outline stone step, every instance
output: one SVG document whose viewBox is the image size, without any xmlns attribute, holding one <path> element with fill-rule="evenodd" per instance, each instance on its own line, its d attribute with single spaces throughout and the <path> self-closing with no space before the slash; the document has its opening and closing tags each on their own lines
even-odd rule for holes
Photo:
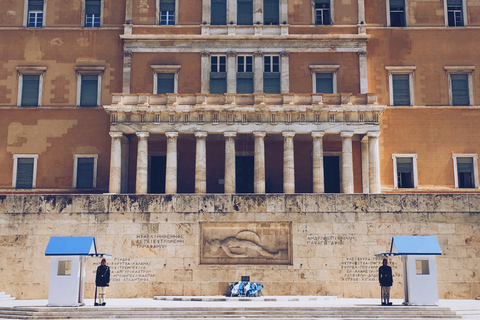
<svg viewBox="0 0 480 320">
<path fill-rule="evenodd" d="M 10 295 L 5 293 L 6 292 L 0 292 L 0 301 L 8 301 L 15 300 L 15 298 Z"/>
</svg>

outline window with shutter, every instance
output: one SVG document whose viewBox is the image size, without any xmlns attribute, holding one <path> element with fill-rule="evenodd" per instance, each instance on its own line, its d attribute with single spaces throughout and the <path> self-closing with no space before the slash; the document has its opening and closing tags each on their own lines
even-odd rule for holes
<svg viewBox="0 0 480 320">
<path fill-rule="evenodd" d="M 35 158 L 17 158 L 16 177 L 16 183 L 15 187 L 18 189 L 29 189 L 33 188 L 33 182 L 34 166 Z"/>
<path fill-rule="evenodd" d="M 334 93 L 333 84 L 333 73 L 316 73 L 316 93 L 323 93 L 330 94 Z"/>
<path fill-rule="evenodd" d="M 226 25 L 227 23 L 226 10 L 227 6 L 226 4 L 226 0 L 211 0 L 211 25 Z"/>
<path fill-rule="evenodd" d="M 263 1 L 264 7 L 263 6 L 264 19 L 264 24 L 267 25 L 279 25 L 279 0 L 265 0 Z"/>
<path fill-rule="evenodd" d="M 157 94 L 159 94 L 174 93 L 175 87 L 174 85 L 175 81 L 175 74 L 173 73 L 157 73 Z"/>
<path fill-rule="evenodd" d="M 175 0 L 161 0 L 160 3 L 160 25 L 175 25 Z"/>
<path fill-rule="evenodd" d="M 280 70 L 279 69 L 279 56 L 264 56 L 264 70 L 263 79 L 264 89 L 264 93 L 277 94 L 281 92 Z"/>
<path fill-rule="evenodd" d="M 101 0 L 85 0 L 85 27 L 100 27 L 101 5 Z"/>
<path fill-rule="evenodd" d="M 254 89 L 253 63 L 253 56 L 237 56 L 237 93 L 246 94 L 253 93 Z"/>
<path fill-rule="evenodd" d="M 457 26 L 464 26 L 463 11 L 463 5 L 462 0 L 447 0 L 447 8 L 448 22 L 448 26 L 454 27 Z"/>
<path fill-rule="evenodd" d="M 457 170 L 458 188 L 475 188 L 474 177 L 474 163 L 472 157 L 456 157 L 457 165 Z"/>
<path fill-rule="evenodd" d="M 27 26 L 30 27 L 42 27 L 43 25 L 43 14 L 44 4 L 43 0 L 29 0 L 28 3 L 28 17 Z"/>
<path fill-rule="evenodd" d="M 22 75 L 22 91 L 21 106 L 39 106 L 39 91 L 40 75 Z"/>
<path fill-rule="evenodd" d="M 315 0 L 315 21 L 316 25 L 329 25 L 331 24 L 330 13 L 330 0 Z"/>
<path fill-rule="evenodd" d="M 397 164 L 396 162 L 397 172 L 397 184 L 398 188 L 414 188 L 414 181 L 413 162 L 413 158 L 407 157 L 398 157 L 396 158 Z"/>
<path fill-rule="evenodd" d="M 210 84 L 210 93 L 215 94 L 223 94 L 227 92 L 227 84 L 226 61 L 226 56 L 211 56 L 211 61 Z"/>
<path fill-rule="evenodd" d="M 405 27 L 406 25 L 405 8 L 405 0 L 389 0 L 390 12 L 390 26 L 395 27 Z"/>
<path fill-rule="evenodd" d="M 77 158 L 76 188 L 81 189 L 89 189 L 94 188 L 94 176 L 95 158 Z"/>
<path fill-rule="evenodd" d="M 240 25 L 253 25 L 253 0 L 237 0 L 237 24 Z"/>
<path fill-rule="evenodd" d="M 393 101 L 393 106 L 407 106 L 411 105 L 410 98 L 410 74 L 393 74 L 392 77 Z"/>
<path fill-rule="evenodd" d="M 451 87 L 452 93 L 452 106 L 466 106 L 470 105 L 468 77 L 468 74 L 450 74 Z"/>
<path fill-rule="evenodd" d="M 98 106 L 98 75 L 81 75 L 81 81 L 80 106 Z"/>
</svg>

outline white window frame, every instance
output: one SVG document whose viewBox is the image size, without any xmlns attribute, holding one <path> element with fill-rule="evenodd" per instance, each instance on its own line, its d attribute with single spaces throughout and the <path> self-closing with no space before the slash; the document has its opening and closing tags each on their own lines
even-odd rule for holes
<svg viewBox="0 0 480 320">
<path fill-rule="evenodd" d="M 415 105 L 414 94 L 414 74 L 417 66 L 387 66 L 386 69 L 388 73 L 389 83 L 389 100 L 390 106 L 394 106 L 393 83 L 393 74 L 409 74 L 409 84 L 410 106 Z M 405 107 L 403 106 L 395 106 L 398 107 Z"/>
<path fill-rule="evenodd" d="M 33 158 L 34 160 L 34 164 L 32 178 L 32 189 L 36 189 L 36 182 L 37 170 L 38 154 L 15 154 L 13 155 L 14 163 L 12 179 L 12 188 L 16 190 L 16 186 L 18 163 L 18 159 L 21 158 Z"/>
<path fill-rule="evenodd" d="M 178 74 L 181 67 L 181 65 L 151 65 L 152 70 L 153 68 L 154 75 L 153 88 L 153 92 L 154 94 L 158 94 L 157 89 L 158 80 L 157 75 L 159 73 L 174 73 L 174 93 L 178 93 Z"/>
<path fill-rule="evenodd" d="M 24 0 L 24 27 L 28 27 L 29 18 L 28 1 L 29 0 Z M 47 0 L 43 0 L 43 16 L 42 27 L 45 27 L 46 18 L 46 14 Z"/>
<path fill-rule="evenodd" d="M 101 98 L 102 78 L 105 67 L 103 66 L 74 66 L 75 70 L 77 74 L 77 83 L 76 106 L 80 108 L 81 96 L 81 85 L 82 75 L 98 75 L 97 88 L 97 106 L 101 106 Z"/>
<path fill-rule="evenodd" d="M 82 17 L 82 22 L 81 26 L 84 27 L 85 27 L 86 9 L 86 0 L 82 0 L 82 9 L 81 13 Z M 104 24 L 103 18 L 104 16 L 104 1 L 106 0 L 101 0 L 100 9 L 100 26 L 101 28 Z M 90 28 L 99 28 L 97 27 L 87 27 Z"/>
<path fill-rule="evenodd" d="M 399 188 L 398 185 L 398 181 L 397 162 L 397 158 L 412 158 L 413 172 L 413 189 L 417 189 L 418 187 L 417 163 L 417 154 L 392 154 L 393 164 L 394 184 L 394 188 L 397 189 L 411 189 L 409 188 Z"/>
<path fill-rule="evenodd" d="M 467 26 L 468 24 L 467 5 L 467 0 L 462 0 L 462 8 L 463 22 L 463 26 Z M 444 0 L 444 16 L 445 26 L 448 27 L 449 27 L 448 22 L 448 9 L 447 0 Z"/>
<path fill-rule="evenodd" d="M 390 8 L 390 0 L 386 0 L 386 15 L 387 27 L 391 27 Z M 408 18 L 407 20 L 408 14 L 407 16 L 408 10 L 408 1 L 410 0 L 405 0 L 405 27 L 408 27 Z"/>
<path fill-rule="evenodd" d="M 455 188 L 459 190 L 458 177 L 457 162 L 457 158 L 471 158 L 473 159 L 473 163 L 474 183 L 474 188 L 477 189 L 479 188 L 478 177 L 478 169 L 477 165 L 478 161 L 478 155 L 476 154 L 452 154 L 452 156 L 454 167 L 454 172 Z"/>
<path fill-rule="evenodd" d="M 94 158 L 93 179 L 93 185 L 92 189 L 96 189 L 97 179 L 97 170 L 98 154 L 74 154 L 74 160 L 73 181 L 73 188 L 77 189 L 77 181 L 78 159 L 81 158 Z"/>
<path fill-rule="evenodd" d="M 334 11 L 333 0 L 330 0 L 330 9 L 329 7 L 330 13 L 330 23 L 329 25 L 321 24 L 317 25 L 316 22 L 316 16 L 315 1 L 312 1 L 312 7 L 311 5 L 312 11 L 312 25 L 321 26 L 325 26 L 334 25 L 334 18 L 333 20 L 334 15 Z"/>
<path fill-rule="evenodd" d="M 160 6 L 161 0 L 156 0 L 156 25 L 160 25 Z M 178 6 L 179 0 L 175 0 L 175 14 L 174 18 L 175 20 L 173 25 L 163 25 L 163 27 L 166 27 L 176 25 L 178 24 Z"/>
<path fill-rule="evenodd" d="M 247 57 L 251 57 L 252 61 L 252 71 L 250 72 L 254 73 L 255 71 L 255 60 L 253 55 L 251 54 L 240 54 L 236 56 L 236 68 L 235 72 L 238 73 L 244 73 L 249 71 L 246 71 L 246 59 Z M 242 57 L 244 58 L 243 69 L 242 71 L 238 71 L 239 66 L 240 66 L 238 58 L 240 57 Z"/>
<path fill-rule="evenodd" d="M 332 79 L 333 83 L 333 93 L 336 94 L 337 92 L 337 74 L 340 67 L 340 65 L 309 65 L 310 73 L 311 71 L 312 81 L 312 93 L 316 93 L 316 74 L 319 73 L 332 73 L 333 75 Z"/>
<path fill-rule="evenodd" d="M 281 56 L 278 54 L 264 54 L 262 59 L 263 65 L 263 72 L 266 73 L 277 73 L 273 71 L 266 71 L 265 68 L 265 57 L 270 57 L 271 59 L 270 67 L 273 69 L 273 57 L 278 57 L 278 66 L 279 70 L 278 73 L 282 74 L 282 69 Z"/>
<path fill-rule="evenodd" d="M 453 96 L 451 78 L 451 74 L 467 74 L 468 76 L 469 103 L 469 107 L 474 105 L 474 99 L 473 88 L 474 90 L 473 81 L 473 72 L 476 66 L 444 66 L 444 69 L 447 74 L 448 85 L 449 103 L 450 106 L 453 106 Z"/>
<path fill-rule="evenodd" d="M 43 78 L 46 71 L 47 67 L 41 66 L 36 67 L 24 66 L 18 66 L 16 68 L 18 75 L 18 82 L 17 103 L 17 107 L 21 107 L 22 102 L 23 80 L 23 75 L 39 75 L 39 83 L 38 102 L 37 106 L 42 106 L 43 88 Z"/>
</svg>

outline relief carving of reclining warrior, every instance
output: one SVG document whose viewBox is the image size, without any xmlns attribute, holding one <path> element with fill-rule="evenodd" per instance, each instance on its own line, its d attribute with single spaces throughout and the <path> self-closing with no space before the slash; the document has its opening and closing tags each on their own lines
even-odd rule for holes
<svg viewBox="0 0 480 320">
<path fill-rule="evenodd" d="M 254 251 L 261 255 L 261 256 L 274 259 L 280 257 L 282 250 L 278 250 L 274 252 L 269 251 L 263 248 L 260 242 L 260 237 L 256 233 L 252 231 L 245 230 L 239 232 L 233 237 L 229 237 L 222 239 L 213 239 L 208 242 L 211 252 L 216 253 L 221 249 L 222 249 L 224 253 L 233 258 L 242 258 L 255 257 L 250 254 Z"/>
</svg>

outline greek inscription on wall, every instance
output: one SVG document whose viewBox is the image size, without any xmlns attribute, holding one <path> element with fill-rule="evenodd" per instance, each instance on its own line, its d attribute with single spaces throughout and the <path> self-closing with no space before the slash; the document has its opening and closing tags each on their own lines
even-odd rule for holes
<svg viewBox="0 0 480 320">
<path fill-rule="evenodd" d="M 203 264 L 291 264 L 292 259 L 291 228 L 291 222 L 205 222 L 201 224 L 201 236 L 200 234 L 201 253 L 200 262 Z"/>
<path fill-rule="evenodd" d="M 369 257 L 365 258 L 359 257 L 345 257 L 341 263 L 342 281 L 349 282 L 378 282 L 378 270 L 382 263 L 383 258 Z M 392 268 L 393 276 L 395 281 L 402 281 L 401 272 L 400 262 L 397 257 L 394 259 L 389 259 L 389 264 Z"/>
<path fill-rule="evenodd" d="M 355 236 L 352 234 L 338 234 L 332 235 L 308 234 L 307 237 L 307 245 L 344 245 L 349 242 L 351 242 L 355 240 Z"/>
<path fill-rule="evenodd" d="M 106 263 L 111 268 L 111 276 L 110 283 L 127 282 L 149 282 L 155 280 L 155 275 L 152 269 L 152 263 L 149 259 L 135 258 L 114 258 Z M 98 266 L 98 262 L 93 264 L 93 272 L 95 275 Z"/>
<path fill-rule="evenodd" d="M 132 241 L 132 247 L 139 248 L 137 249 L 148 248 L 154 249 L 161 248 L 165 248 L 172 245 L 184 245 L 185 243 L 184 235 L 166 234 L 140 234 L 135 236 L 135 237 Z"/>
</svg>

